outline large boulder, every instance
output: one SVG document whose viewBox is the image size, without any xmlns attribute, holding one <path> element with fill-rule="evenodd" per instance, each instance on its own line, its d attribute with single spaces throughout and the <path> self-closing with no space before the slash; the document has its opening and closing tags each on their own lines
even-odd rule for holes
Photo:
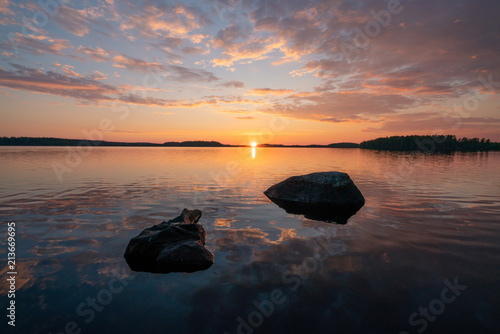
<svg viewBox="0 0 500 334">
<path fill-rule="evenodd" d="M 365 199 L 359 190 L 350 178 L 348 174 L 340 172 L 318 172 L 300 176 L 294 176 L 272 186 L 264 192 L 269 199 L 284 209 L 289 213 L 298 214 L 302 214 L 307 218 L 325 221 L 345 224 L 348 218 L 357 212 L 365 203 Z"/>
<path fill-rule="evenodd" d="M 157 273 L 182 272 L 192 272 L 209 268 L 213 263 L 214 258 L 213 254 L 204 247 L 206 234 L 203 226 L 197 223 L 202 214 L 200 210 L 191 210 L 184 209 L 181 215 L 173 219 L 151 227 L 144 230 L 137 236 L 131 239 L 125 252 L 124 256 L 130 268 L 135 271 L 143 271 Z"/>
</svg>

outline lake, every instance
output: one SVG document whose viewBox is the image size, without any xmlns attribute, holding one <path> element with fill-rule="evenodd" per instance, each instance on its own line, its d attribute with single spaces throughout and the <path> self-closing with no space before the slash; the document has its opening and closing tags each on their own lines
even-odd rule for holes
<svg viewBox="0 0 500 334">
<path fill-rule="evenodd" d="M 169 148 L 95 147 L 75 155 L 76 148 L 56 147 L 1 147 L 0 153 L 2 164 L 0 193 L 2 278 L 0 289 L 3 310 L 1 332 L 7 329 L 7 253 L 7 222 L 16 222 L 16 333 L 419 333 L 500 333 L 500 152 L 439 154 L 432 155 L 352 149 L 258 148 Z M 131 272 L 123 257 L 128 241 L 146 228 L 179 215 L 184 207 L 203 211 L 200 221 L 207 232 L 206 247 L 215 255 L 215 262 L 208 270 L 191 273 L 152 274 Z M 344 225 L 306 219 L 302 216 L 289 214 L 269 200 L 263 193 L 268 187 L 290 176 L 321 171 L 347 172 L 365 197 L 366 204 Z"/>
</svg>

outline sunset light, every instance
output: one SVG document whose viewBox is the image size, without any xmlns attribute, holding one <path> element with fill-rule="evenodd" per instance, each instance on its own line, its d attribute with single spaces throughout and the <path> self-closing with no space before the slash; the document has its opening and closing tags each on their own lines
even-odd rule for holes
<svg viewBox="0 0 500 334">
<path fill-rule="evenodd" d="M 296 334 L 329 332 L 354 334 L 419 333 L 498 333 L 500 328 L 500 122 L 500 0 L 491 0 L 79 0 L 0 0 L 0 179 L 2 282 L 3 329 L 1 333 L 149 333 L 196 334 L 201 333 Z"/>
<path fill-rule="evenodd" d="M 496 3 L 444 0 L 437 5 L 432 1 L 247 1 L 169 1 L 151 0 L 135 2 L 106 0 L 29 2 L 6 0 L 0 4 L 0 86 L 1 114 L 0 133 L 5 136 L 26 136 L 88 139 L 93 131 L 105 128 L 103 140 L 113 141 L 162 143 L 168 141 L 212 140 L 234 145 L 247 145 L 247 133 L 262 134 L 268 144 L 328 144 L 338 142 L 359 142 L 383 136 L 442 133 L 500 141 L 499 124 L 500 55 Z M 109 125 L 104 127 L 100 123 L 104 118 Z"/>
</svg>

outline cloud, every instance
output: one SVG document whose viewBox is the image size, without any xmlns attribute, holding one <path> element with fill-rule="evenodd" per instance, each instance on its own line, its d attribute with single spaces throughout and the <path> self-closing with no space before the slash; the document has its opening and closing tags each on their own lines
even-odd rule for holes
<svg viewBox="0 0 500 334">
<path fill-rule="evenodd" d="M 271 65 L 278 66 L 288 63 L 293 62 L 294 60 L 293 58 L 289 58 L 283 57 L 283 58 L 277 61 L 273 61 Z"/>
<path fill-rule="evenodd" d="M 14 64 L 10 64 L 16 69 L 10 72 L 0 68 L 0 85 L 13 89 L 56 95 L 67 97 L 72 97 L 77 99 L 97 101 L 105 101 L 110 100 L 109 94 L 114 94 L 119 93 L 115 87 L 101 83 L 101 82 L 81 76 L 75 76 L 70 73 L 61 74 L 51 71 L 45 72 L 20 65 Z"/>
<path fill-rule="evenodd" d="M 17 22 L 14 18 L 5 16 L 1 17 L 0 18 L 0 25 L 7 26 L 12 25 L 16 25 L 17 23 Z"/>
<path fill-rule="evenodd" d="M 10 36 L 10 40 L 3 43 L 3 46 L 7 48 L 18 49 L 23 50 L 30 54 L 35 55 L 52 54 L 60 56 L 66 55 L 61 51 L 63 50 L 72 48 L 72 46 L 68 40 L 51 38 L 43 35 L 24 35 L 17 32 Z"/>
<path fill-rule="evenodd" d="M 365 131 L 394 131 L 398 129 L 431 128 L 436 124 L 447 125 L 434 118 L 401 119 L 401 124 L 396 121 L 403 115 L 419 107 L 434 110 L 450 99 L 463 98 L 476 91 L 491 94 L 500 90 L 497 85 L 488 91 L 483 83 L 490 74 L 500 73 L 500 63 L 496 60 L 500 55 L 500 35 L 495 33 L 500 26 L 492 13 L 493 8 L 500 9 L 500 4 L 491 2 L 484 6 L 479 6 L 472 1 L 465 1 L 458 4 L 450 0 L 440 4 L 430 1 L 404 3 L 404 11 L 398 15 L 392 15 L 390 24 L 380 30 L 378 36 L 357 35 L 356 28 L 363 32 L 368 22 L 377 22 L 372 13 L 386 9 L 386 4 L 375 1 L 355 2 L 341 0 L 306 2 L 289 0 L 277 1 L 248 1 L 255 30 L 247 37 L 241 29 L 234 25 L 221 32 L 216 45 L 224 49 L 225 59 L 214 59 L 214 65 L 231 66 L 242 58 L 235 54 L 232 58 L 232 51 L 241 48 L 252 40 L 265 39 L 283 54 L 280 61 L 274 61 L 274 65 L 301 59 L 308 60 L 301 68 L 290 73 L 296 76 L 315 76 L 323 82 L 311 92 L 291 93 L 258 111 L 283 115 L 294 118 L 336 123 L 353 122 L 381 123 L 380 127 L 367 127 Z M 491 119 L 478 117 L 475 124 L 468 119 L 463 121 L 464 128 L 473 128 Z M 251 90 L 247 94 L 265 95 L 267 91 Z M 341 48 L 346 45 L 352 48 L 346 51 Z M 407 127 L 401 125 L 408 121 Z"/>
<path fill-rule="evenodd" d="M 139 105 L 158 106 L 166 106 L 168 105 L 168 101 L 164 99 L 161 99 L 152 97 L 144 96 L 140 96 L 136 94 L 127 94 L 125 93 L 120 96 L 118 100 L 125 103 L 135 104 Z"/>
<path fill-rule="evenodd" d="M 206 52 L 205 50 L 199 47 L 195 47 L 185 46 L 187 47 L 183 47 L 181 50 L 183 53 L 189 55 L 202 54 Z"/>
<path fill-rule="evenodd" d="M 10 3 L 9 0 L 0 0 L 0 14 L 5 15 L 15 15 L 13 11 L 9 8 Z"/>
<path fill-rule="evenodd" d="M 276 96 L 284 95 L 288 95 L 293 93 L 296 91 L 289 89 L 281 89 L 261 88 L 250 89 L 246 94 L 247 95 L 255 95 L 259 96 L 268 95 L 278 95 Z"/>
<path fill-rule="evenodd" d="M 10 50 L 14 46 L 29 55 L 46 56 L 35 60 L 31 56 L 25 59 L 43 64 L 44 58 L 57 56 L 57 63 L 74 64 L 68 57 L 88 62 L 103 63 L 83 75 L 75 68 L 59 65 L 54 72 L 21 70 L 8 71 L 13 77 L 3 83 L 20 89 L 48 91 L 49 83 L 56 86 L 55 94 L 96 101 L 112 100 L 171 108 L 193 108 L 205 106 L 211 109 L 230 104 L 250 104 L 263 113 L 282 114 L 294 118 L 334 123 L 366 122 L 365 131 L 394 131 L 401 127 L 396 121 L 406 121 L 422 128 L 438 121 L 427 114 L 412 119 L 402 117 L 422 110 L 434 112 L 446 104 L 478 92 L 492 94 L 500 93 L 500 86 L 487 87 L 483 84 L 491 74 L 495 82 L 500 80 L 500 24 L 496 14 L 500 9 L 499 1 L 486 0 L 479 5 L 473 0 L 404 1 L 402 13 L 392 15 L 383 28 L 374 14 L 387 9 L 387 1 L 316 0 L 312 1 L 286 0 L 246 0 L 241 3 L 234 2 L 217 11 L 219 4 L 193 2 L 187 4 L 157 0 L 145 0 L 139 3 L 102 0 L 95 4 L 85 2 L 73 9 L 67 1 L 52 20 L 71 35 L 71 41 L 57 37 L 58 30 L 49 32 L 31 25 L 33 36 L 12 32 L 2 44 L 4 64 L 16 55 Z M 241 96 L 208 96 L 196 98 L 188 92 L 182 99 L 163 99 L 156 96 L 145 97 L 124 86 L 107 86 L 111 91 L 99 95 L 91 90 L 109 76 L 156 72 L 172 85 L 199 83 L 197 89 L 226 88 L 235 90 L 245 88 L 245 83 L 224 78 L 220 70 L 206 71 L 206 65 L 235 71 L 260 60 L 266 70 L 271 63 L 273 71 L 284 78 L 291 75 L 296 83 L 312 84 L 310 91 L 264 88 L 246 89 L 239 92 Z M 6 0 L 0 0 L 1 14 L 10 18 L 15 9 L 29 18 L 41 7 L 35 2 L 15 4 Z M 470 128 L 492 119 L 498 105 L 497 100 L 488 102 L 475 123 L 464 122 Z M 101 70 L 106 65 L 123 69 L 119 74 Z M 70 85 L 79 83 L 88 94 L 86 98 Z M 367 32 L 367 24 L 380 25 L 380 30 L 375 33 Z M 267 87 L 265 74 L 252 87 Z M 107 46 L 118 43 L 131 48 L 135 51 Z M 78 41 L 87 44 L 74 49 L 71 45 Z M 48 24 L 44 29 L 52 29 L 55 25 Z M 109 74 L 91 72 L 98 69 Z M 44 81 L 37 86 L 36 79 Z"/>
<path fill-rule="evenodd" d="M 227 81 L 218 85 L 227 88 L 244 88 L 245 86 L 244 82 L 240 81 Z"/>
<path fill-rule="evenodd" d="M 136 58 L 121 54 L 117 54 L 112 58 L 114 63 L 113 66 L 127 69 L 131 71 L 138 72 L 163 72 L 167 70 L 167 67 L 159 63 L 155 62 L 148 62 L 142 59 Z"/>
<path fill-rule="evenodd" d="M 207 106 L 218 107 L 221 105 L 257 105 L 263 103 L 260 101 L 255 101 L 247 99 L 244 99 L 238 96 L 205 96 L 200 99 L 182 100 L 171 100 L 167 101 L 164 105 L 165 107 L 176 108 L 194 108 L 203 106 Z M 229 110 L 220 110 L 224 112 L 235 113 L 248 113 L 248 110 L 236 110 L 233 109 Z"/>
<path fill-rule="evenodd" d="M 77 48 L 76 52 L 80 54 L 82 54 L 94 61 L 98 62 L 107 61 L 111 61 L 112 57 L 109 52 L 99 47 L 95 48 L 85 47 L 81 46 Z"/>
<path fill-rule="evenodd" d="M 325 31 L 328 23 L 331 23 L 332 19 L 330 6 L 334 7 L 335 3 L 328 6 L 322 2 L 310 2 L 284 1 L 282 5 L 278 8 L 259 2 L 259 8 L 252 13 L 252 18 L 255 23 L 255 30 L 269 32 L 276 36 L 280 41 L 284 41 L 281 51 L 285 54 L 285 58 L 298 59 L 302 56 L 316 52 L 323 42 L 327 35 Z"/>
<path fill-rule="evenodd" d="M 211 41 L 214 48 L 221 49 L 224 58 L 216 58 L 212 60 L 213 66 L 229 67 L 236 63 L 249 63 L 268 58 L 270 53 L 282 47 L 285 43 L 275 36 L 267 34 L 261 34 L 255 31 L 251 22 L 239 22 L 238 24 L 234 23 L 218 31 L 215 36 Z"/>
<path fill-rule="evenodd" d="M 181 46 L 185 44 L 185 40 L 181 38 L 168 36 L 162 36 L 159 40 L 159 42 L 155 44 L 157 46 L 169 48 L 173 48 L 177 49 L 181 47 Z"/>
<path fill-rule="evenodd" d="M 211 82 L 219 80 L 219 78 L 215 76 L 212 72 L 207 71 L 203 69 L 193 69 L 181 66 L 173 65 L 168 66 L 169 78 L 179 82 Z"/>
<path fill-rule="evenodd" d="M 77 36 L 81 37 L 86 35 L 90 32 L 91 21 L 86 11 L 74 9 L 63 5 L 58 9 L 58 14 L 52 18 L 57 22 L 67 31 Z"/>
<path fill-rule="evenodd" d="M 130 71 L 135 72 L 164 72 L 168 69 L 166 66 L 157 62 L 149 62 L 145 60 L 139 58 L 135 58 L 127 55 L 112 51 L 108 51 L 98 47 L 94 49 L 93 48 L 80 46 L 76 51 L 79 54 L 81 54 L 90 59 L 97 62 L 112 62 L 114 67 L 125 68 Z"/>
<path fill-rule="evenodd" d="M 223 49 L 222 53 L 224 54 L 225 58 L 217 58 L 213 60 L 213 66 L 229 67 L 233 65 L 235 62 L 247 64 L 260 60 L 267 59 L 270 53 L 280 48 L 284 45 L 282 41 L 273 37 L 262 37 L 255 37 L 243 42 L 226 45 Z"/>
<path fill-rule="evenodd" d="M 384 28 L 373 14 L 386 9 L 387 5 L 378 1 L 353 2 L 340 0 L 307 2 L 284 0 L 278 4 L 274 1 L 249 1 L 253 9 L 251 16 L 257 32 L 274 34 L 284 44 L 279 48 L 285 55 L 285 59 L 298 59 L 307 55 L 314 55 L 316 59 L 309 61 L 301 70 L 293 71 L 295 75 L 313 75 L 325 79 L 338 78 L 356 73 L 356 80 L 338 81 L 341 88 L 346 84 L 372 89 L 377 92 L 383 89 L 390 92 L 420 95 L 461 95 L 478 84 L 478 74 L 484 71 L 497 74 L 500 70 L 500 64 L 496 60 L 500 54 L 500 36 L 496 32 L 500 25 L 493 12 L 500 9 L 500 3 L 491 1 L 479 7 L 475 1 L 464 1 L 459 4 L 451 0 L 442 2 L 422 1 L 415 3 L 403 3 L 403 12 L 392 16 Z M 366 28 L 367 23 L 378 24 L 380 28 L 379 33 L 369 38 Z"/>
<path fill-rule="evenodd" d="M 379 120 L 381 116 L 392 115 L 410 108 L 414 106 L 414 100 L 398 94 L 372 94 L 368 92 L 352 91 L 353 92 L 346 91 L 342 92 L 328 92 L 312 94 L 296 95 L 287 96 L 284 100 L 276 102 L 259 110 L 260 112 L 280 115 L 292 118 L 338 123 L 345 122 L 373 122 Z"/>
<path fill-rule="evenodd" d="M 14 70 L 8 71 L 0 67 L 0 86 L 2 86 L 13 89 L 73 98 L 78 99 L 80 104 L 97 104 L 101 102 L 118 102 L 151 106 L 157 106 L 167 108 L 196 108 L 202 106 L 216 106 L 220 104 L 253 104 L 257 102 L 233 96 L 209 96 L 198 99 L 166 99 L 149 96 L 145 93 L 137 94 L 137 90 L 135 87 L 123 86 L 119 87 L 103 83 L 99 79 L 100 72 L 89 75 L 82 75 L 75 72 L 67 65 L 54 64 L 62 73 L 51 71 L 46 72 L 21 65 L 10 63 Z M 188 69 L 176 67 L 182 74 Z M 198 81 L 201 79 L 197 77 Z"/>
<path fill-rule="evenodd" d="M 418 113 L 402 114 L 384 118 L 378 127 L 367 127 L 360 130 L 363 132 L 368 132 L 381 133 L 385 132 L 396 133 L 403 133 L 407 134 L 414 133 L 431 132 L 434 134 L 444 134 L 450 132 L 461 131 L 459 132 L 469 131 L 473 129 L 477 131 L 495 131 L 500 125 L 500 118 L 494 117 L 470 117 L 464 118 L 457 115 L 451 115 L 448 117 L 445 115 L 433 112 L 422 112 Z"/>
<path fill-rule="evenodd" d="M 196 44 L 208 37 L 195 31 L 210 25 L 212 23 L 207 14 L 203 12 L 200 8 L 180 3 L 173 5 L 160 1 L 147 0 L 142 2 L 140 6 L 133 4 L 128 4 L 129 8 L 122 8 L 119 10 L 122 20 L 121 28 L 123 31 L 134 30 L 147 37 L 158 37 L 165 36 L 186 39 Z"/>
<path fill-rule="evenodd" d="M 95 73 L 91 75 L 94 80 L 103 80 L 107 79 L 107 75 L 101 72 L 96 70 L 96 71 L 92 72 Z"/>
<path fill-rule="evenodd" d="M 144 97 L 129 93 L 117 87 L 103 83 L 95 79 L 95 75 L 84 76 L 74 72 L 66 66 L 60 66 L 62 74 L 52 71 L 43 72 L 39 70 L 16 64 L 10 64 L 15 69 L 12 71 L 7 71 L 0 67 L 0 85 L 8 88 L 33 92 L 74 98 L 87 104 L 89 102 L 96 103 L 110 101 L 118 101 L 126 103 L 163 106 L 167 104 L 168 100 L 157 99 L 150 97 Z"/>
<path fill-rule="evenodd" d="M 256 118 L 252 116 L 239 116 L 237 117 L 236 118 L 236 119 L 245 120 L 253 120 Z"/>
<path fill-rule="evenodd" d="M 121 18 L 112 11 L 113 6 L 109 6 L 109 4 L 101 4 L 101 6 L 89 6 L 83 9 L 76 9 L 69 7 L 64 4 L 59 7 L 56 14 L 50 17 L 51 19 L 58 23 L 61 28 L 70 33 L 76 36 L 81 37 L 89 35 L 92 30 L 103 35 L 115 35 L 115 29 L 113 25 L 114 21 L 117 21 Z M 39 8 L 40 12 L 44 10 L 43 8 Z"/>
<path fill-rule="evenodd" d="M 101 48 L 95 49 L 81 46 L 75 51 L 79 54 L 81 54 L 92 60 L 99 62 L 105 61 L 113 63 L 113 66 L 126 69 L 133 72 L 141 72 L 145 73 L 152 72 L 164 72 L 168 73 L 168 79 L 171 80 L 184 83 L 189 82 L 204 82 L 211 83 L 220 79 L 212 73 L 200 68 L 190 68 L 178 65 L 165 65 L 158 62 L 150 62 L 143 59 L 133 57 L 113 51 L 108 51 Z"/>
<path fill-rule="evenodd" d="M 218 31 L 213 41 L 214 46 L 218 48 L 229 48 L 234 44 L 240 42 L 246 41 L 251 35 L 253 28 L 249 25 L 237 24 L 233 24 L 229 26 Z"/>
<path fill-rule="evenodd" d="M 216 58 L 215 57 L 212 61 L 214 67 L 218 67 L 216 66 L 223 67 L 230 67 L 233 65 L 234 61 L 230 59 Z"/>
</svg>

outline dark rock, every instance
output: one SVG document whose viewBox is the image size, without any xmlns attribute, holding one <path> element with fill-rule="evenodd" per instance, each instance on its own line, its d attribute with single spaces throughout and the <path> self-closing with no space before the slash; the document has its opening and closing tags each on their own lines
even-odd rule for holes
<svg viewBox="0 0 500 334">
<path fill-rule="evenodd" d="M 289 213 L 296 214 L 303 214 L 306 218 L 343 224 L 363 206 L 365 202 L 364 197 L 347 174 L 339 172 L 320 172 L 301 176 L 293 176 L 267 189 L 264 193 L 268 198 Z"/>
<path fill-rule="evenodd" d="M 208 269 L 213 263 L 214 255 L 204 247 L 206 234 L 203 226 L 197 223 L 202 214 L 200 210 L 191 210 L 184 209 L 181 215 L 169 221 L 151 227 L 144 230 L 137 236 L 131 239 L 125 252 L 124 256 L 130 268 L 135 271 L 143 271 L 157 273 L 182 272 L 191 272 Z"/>
</svg>

